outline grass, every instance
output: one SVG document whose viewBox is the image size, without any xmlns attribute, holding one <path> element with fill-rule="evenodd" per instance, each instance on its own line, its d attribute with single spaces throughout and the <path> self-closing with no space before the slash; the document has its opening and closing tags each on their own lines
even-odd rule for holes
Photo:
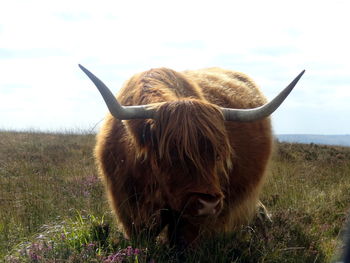
<svg viewBox="0 0 350 263">
<path fill-rule="evenodd" d="M 308 262 L 331 262 L 339 259 L 344 225 L 350 202 L 350 148 L 335 147 L 329 146 L 276 143 L 276 150 L 269 169 L 269 178 L 263 190 L 262 200 L 271 213 L 273 222 L 269 223 L 256 219 L 248 226 L 233 234 L 206 241 L 199 249 L 180 255 L 166 245 L 159 242 L 153 243 L 146 240 L 125 240 L 117 228 L 105 197 L 104 189 L 97 176 L 92 154 L 94 135 L 60 134 L 13 132 L 0 132 L 0 261 L 11 262 L 139 262 Z"/>
</svg>

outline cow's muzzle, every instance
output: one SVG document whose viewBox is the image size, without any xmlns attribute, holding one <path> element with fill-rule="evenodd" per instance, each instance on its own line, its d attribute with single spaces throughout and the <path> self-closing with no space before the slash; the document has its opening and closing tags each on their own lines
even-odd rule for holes
<svg viewBox="0 0 350 263">
<path fill-rule="evenodd" d="M 221 211 L 223 207 L 223 196 L 220 194 L 209 194 L 195 193 L 191 193 L 188 198 L 186 203 L 184 207 L 183 214 L 195 217 L 199 217 L 214 216 L 218 215 Z"/>
</svg>

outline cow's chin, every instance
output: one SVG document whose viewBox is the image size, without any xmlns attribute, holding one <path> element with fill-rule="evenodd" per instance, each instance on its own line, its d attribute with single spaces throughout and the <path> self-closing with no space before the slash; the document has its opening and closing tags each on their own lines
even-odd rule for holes
<svg viewBox="0 0 350 263">
<path fill-rule="evenodd" d="M 200 193 L 192 193 L 188 194 L 186 198 L 182 203 L 181 215 L 185 218 L 189 218 L 201 221 L 201 220 L 205 220 L 209 218 L 217 217 L 220 213 L 223 207 L 223 199 L 222 195 L 213 195 Z"/>
</svg>

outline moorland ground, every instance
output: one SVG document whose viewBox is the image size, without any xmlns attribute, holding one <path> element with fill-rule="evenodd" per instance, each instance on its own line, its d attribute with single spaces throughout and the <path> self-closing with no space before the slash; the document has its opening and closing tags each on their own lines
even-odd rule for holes
<svg viewBox="0 0 350 263">
<path fill-rule="evenodd" d="M 329 146 L 280 143 L 276 142 L 274 154 L 268 172 L 269 176 L 262 193 L 261 199 L 272 215 L 272 223 L 256 219 L 251 224 L 232 234 L 204 242 L 201 248 L 180 255 L 161 242 L 150 242 L 145 238 L 131 241 L 125 240 L 117 228 L 105 195 L 104 188 L 97 175 L 92 152 L 95 141 L 93 134 L 56 134 L 32 132 L 14 132 L 2 131 L 0 135 L 0 261 L 11 262 L 174 262 L 178 261 L 197 262 L 328 262 L 335 261 L 341 253 L 343 229 L 350 203 L 350 148 Z"/>
</svg>

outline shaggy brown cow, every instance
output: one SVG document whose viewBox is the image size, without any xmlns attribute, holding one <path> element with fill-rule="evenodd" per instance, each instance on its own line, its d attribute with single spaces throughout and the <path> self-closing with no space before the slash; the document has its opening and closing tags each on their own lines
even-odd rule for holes
<svg viewBox="0 0 350 263">
<path fill-rule="evenodd" d="M 164 68 L 154 69 L 135 75 L 124 85 L 116 99 L 104 84 L 84 67 L 80 66 L 99 89 L 106 102 L 111 114 L 107 116 L 104 124 L 97 138 L 95 154 L 100 173 L 105 180 L 111 203 L 125 233 L 129 238 L 143 233 L 155 237 L 168 225 L 168 239 L 175 244 L 183 243 L 188 244 L 202 237 L 233 230 L 250 219 L 254 213 L 259 202 L 259 193 L 264 182 L 265 172 L 270 156 L 272 145 L 271 125 L 268 117 L 284 100 L 300 78 L 303 72 L 278 96 L 268 104 L 254 82 L 244 74 L 232 71 L 215 68 L 192 71 L 178 72 Z M 119 103 L 130 107 L 122 107 Z"/>
</svg>

